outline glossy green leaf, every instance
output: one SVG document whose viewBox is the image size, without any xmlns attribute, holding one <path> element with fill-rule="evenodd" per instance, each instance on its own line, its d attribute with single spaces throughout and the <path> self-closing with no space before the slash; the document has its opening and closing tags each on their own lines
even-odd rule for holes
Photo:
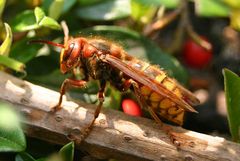
<svg viewBox="0 0 240 161">
<path fill-rule="evenodd" d="M 88 6 L 96 4 L 101 3 L 105 1 L 110 1 L 108 0 L 90 0 L 92 1 L 86 0 L 78 0 L 79 5 L 82 6 Z"/>
<path fill-rule="evenodd" d="M 6 1 L 7 0 L 0 0 L 0 17 L 2 17 L 2 13 L 3 13 Z"/>
<path fill-rule="evenodd" d="M 47 16 L 45 16 L 45 14 L 41 8 L 37 7 L 36 7 L 34 11 L 34 12 L 36 19 L 38 25 L 41 26 L 48 27 L 52 29 L 60 30 L 61 28 L 57 21 L 54 20 L 54 19 Z"/>
<path fill-rule="evenodd" d="M 136 32 L 125 28 L 114 26 L 94 26 L 96 27 L 85 29 L 80 32 L 84 35 L 99 35 L 114 41 L 115 42 L 120 44 L 127 50 L 129 54 L 144 60 L 144 59 L 148 61 L 152 64 L 156 64 L 168 71 L 168 74 L 174 77 L 184 84 L 187 82 L 187 77 L 188 77 L 186 72 L 182 65 L 173 57 L 164 52 L 155 44 L 150 40 Z"/>
<path fill-rule="evenodd" d="M 18 61 L 13 59 L 6 56 L 0 55 L 0 65 L 3 65 L 18 72 L 19 72 L 25 73 L 25 69 L 24 71 L 25 66 L 24 64 Z"/>
<path fill-rule="evenodd" d="M 17 154 L 15 158 L 15 161 L 36 161 L 31 155 L 25 152 L 20 152 L 22 153 Z"/>
<path fill-rule="evenodd" d="M 228 120 L 231 134 L 234 141 L 239 142 L 240 142 L 240 101 L 240 80 L 239 76 L 227 69 L 224 69 L 223 71 L 224 79 L 225 93 L 227 106 L 228 116 Z"/>
<path fill-rule="evenodd" d="M 0 55 L 8 56 L 12 42 L 13 38 L 12 36 L 12 32 L 10 26 L 6 23 L 4 23 L 5 28 L 6 32 L 6 36 L 4 41 L 3 42 L 0 47 Z"/>
<path fill-rule="evenodd" d="M 199 0 L 195 2 L 196 13 L 200 16 L 213 17 L 228 17 L 230 14 L 230 10 L 229 6 L 225 5 L 222 1 L 216 0 Z"/>
<path fill-rule="evenodd" d="M 145 24 L 150 22 L 151 20 L 152 22 L 152 19 L 157 9 L 157 6 L 148 5 L 144 5 L 138 2 L 138 0 L 132 0 L 131 3 L 131 17 L 136 21 L 138 21 Z"/>
<path fill-rule="evenodd" d="M 65 0 L 64 3 L 63 9 L 63 13 L 64 13 L 68 12 L 77 1 L 78 0 Z"/>
<path fill-rule="evenodd" d="M 59 67 L 59 60 L 58 62 L 59 55 L 56 55 L 52 54 L 48 56 L 40 56 L 33 59 L 29 61 L 26 65 L 27 68 L 26 69 L 28 74 L 26 78 L 28 80 L 35 83 L 44 85 L 55 89 L 58 90 L 65 78 L 69 76 L 70 75 L 64 75 L 60 72 Z"/>
<path fill-rule="evenodd" d="M 12 29 L 15 33 L 16 32 L 26 31 L 39 28 L 38 24 L 36 23 L 35 14 L 34 16 L 34 11 L 32 10 L 27 10 L 23 12 L 18 14 L 13 20 L 11 24 Z"/>
<path fill-rule="evenodd" d="M 42 1 L 42 3 L 41 8 L 45 11 L 43 12 L 48 12 L 49 11 L 49 7 L 50 7 L 52 2 L 54 1 L 52 0 L 46 0 Z"/>
<path fill-rule="evenodd" d="M 65 145 L 60 149 L 59 153 L 61 156 L 63 160 L 64 161 L 73 161 L 74 153 L 74 142 L 71 142 Z"/>
<path fill-rule="evenodd" d="M 26 79 L 37 84 L 41 84 L 51 88 L 53 88 L 57 90 L 59 89 L 61 85 L 65 78 L 66 78 L 68 77 L 59 72 L 61 71 L 58 69 L 56 69 L 56 70 L 50 73 L 45 73 L 43 76 L 43 74 L 38 75 L 38 74 L 36 71 L 35 74 L 30 75 L 28 72 L 28 77 L 27 75 Z M 43 64 L 45 64 L 44 62 Z"/>
<path fill-rule="evenodd" d="M 39 24 L 45 16 L 45 14 L 43 10 L 39 7 L 36 7 L 34 10 L 34 14 L 36 19 L 36 23 L 38 23 Z"/>
<path fill-rule="evenodd" d="M 54 0 L 50 6 L 49 9 L 48 16 L 56 20 L 59 18 L 62 12 L 64 4 L 64 0 Z"/>
<path fill-rule="evenodd" d="M 64 0 L 59 0 L 59 1 L 62 1 L 59 3 L 58 1 L 57 3 L 58 0 L 54 0 L 55 1 L 51 0 L 44 0 L 42 4 L 42 9 L 43 7 L 44 11 L 49 11 L 48 16 L 51 17 L 51 16 L 50 12 L 54 12 L 54 9 L 55 7 L 58 8 L 59 12 L 58 10 L 58 15 L 63 14 L 69 11 L 74 5 L 75 3 L 76 5 L 77 0 Z M 62 3 L 64 1 L 63 8 L 61 8 Z M 89 1 L 90 2 L 93 0 Z M 53 4 L 56 3 L 58 4 Z M 60 6 L 58 6 L 59 4 Z"/>
<path fill-rule="evenodd" d="M 53 19 L 49 17 L 45 16 L 45 14 L 43 10 L 39 7 L 37 7 L 33 10 L 27 10 L 21 13 L 16 16 L 11 24 L 12 28 L 14 32 L 19 32 L 26 31 L 30 30 L 37 29 L 43 26 L 46 27 L 57 30 L 60 30 L 61 28 L 59 24 Z"/>
<path fill-rule="evenodd" d="M 174 8 L 178 7 L 181 0 L 160 0 L 159 3 L 160 1 L 161 5 L 165 6 L 167 8 Z"/>
<path fill-rule="evenodd" d="M 178 5 L 180 0 L 136 0 L 137 2 L 142 4 L 143 5 L 157 6 L 159 7 L 161 5 L 165 6 L 167 8 L 176 8 Z"/>
<path fill-rule="evenodd" d="M 14 111 L 10 108 L 10 105 L 6 104 L 0 102 L 0 151 L 3 152 L 19 152 L 25 150 L 26 146 L 26 142 L 24 134 L 20 126 L 18 117 Z"/>
<path fill-rule="evenodd" d="M 40 48 L 43 48 L 41 47 L 43 46 L 39 45 L 28 44 L 29 39 L 24 39 L 22 40 L 17 42 L 12 45 L 12 48 L 9 56 L 12 58 L 13 58 L 23 63 L 26 63 L 35 57 L 38 53 Z"/>
<path fill-rule="evenodd" d="M 61 26 L 53 19 L 49 17 L 44 17 L 40 23 L 38 24 L 41 26 L 48 27 L 52 29 L 59 30 L 61 30 Z"/>
<path fill-rule="evenodd" d="M 64 161 L 61 156 L 57 153 L 54 153 L 52 154 L 48 157 L 44 160 L 46 161 Z"/>
<path fill-rule="evenodd" d="M 84 7 L 77 9 L 77 11 L 76 13 L 78 17 L 89 20 L 99 20 L 97 21 L 103 20 L 107 21 L 110 20 L 114 20 L 126 17 L 130 15 L 131 11 L 130 0 L 113 0 L 111 1 L 104 1 L 101 3 L 100 3 L 93 5 Z"/>
</svg>

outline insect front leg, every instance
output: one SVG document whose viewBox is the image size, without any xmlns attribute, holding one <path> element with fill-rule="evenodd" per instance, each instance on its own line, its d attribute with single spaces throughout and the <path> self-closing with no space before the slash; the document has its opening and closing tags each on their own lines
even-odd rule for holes
<svg viewBox="0 0 240 161">
<path fill-rule="evenodd" d="M 66 79 L 65 79 L 61 86 L 60 93 L 59 101 L 57 105 L 52 108 L 53 113 L 54 112 L 57 111 L 61 109 L 62 100 L 63 96 L 65 93 L 69 88 L 70 87 L 82 88 L 86 86 L 87 82 L 88 81 L 82 80 L 77 80 L 68 78 Z"/>
<path fill-rule="evenodd" d="M 81 141 L 86 138 L 89 134 L 97 117 L 98 117 L 102 107 L 104 101 L 105 95 L 104 97 L 104 93 L 106 86 L 106 82 L 105 80 L 101 80 L 100 83 L 100 88 L 97 95 L 98 97 L 99 103 L 96 109 L 95 108 L 94 116 L 93 120 L 91 122 L 83 131 L 82 137 Z"/>
</svg>

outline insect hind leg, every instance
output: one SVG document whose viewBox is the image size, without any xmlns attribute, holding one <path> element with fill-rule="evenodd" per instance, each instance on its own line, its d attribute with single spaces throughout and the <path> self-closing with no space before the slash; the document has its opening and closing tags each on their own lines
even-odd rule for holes
<svg viewBox="0 0 240 161">
<path fill-rule="evenodd" d="M 129 82 L 133 86 L 134 92 L 140 105 L 142 108 L 146 108 L 146 106 L 150 114 L 153 118 L 160 126 L 163 131 L 168 135 L 171 141 L 175 146 L 179 147 L 180 145 L 175 136 L 173 132 L 171 127 L 165 124 L 161 121 L 159 117 L 154 110 L 153 107 L 149 106 L 146 102 L 143 96 L 140 91 L 138 83 L 133 80 L 130 79 Z"/>
<path fill-rule="evenodd" d="M 143 97 L 143 96 L 140 91 L 139 86 L 135 81 L 131 80 L 131 83 L 133 87 L 135 95 L 136 95 L 138 102 L 142 108 L 146 108 L 146 106 L 148 110 L 151 115 L 154 119 L 161 127 L 164 126 L 164 125 L 155 112 L 152 107 L 148 105 Z"/>
</svg>

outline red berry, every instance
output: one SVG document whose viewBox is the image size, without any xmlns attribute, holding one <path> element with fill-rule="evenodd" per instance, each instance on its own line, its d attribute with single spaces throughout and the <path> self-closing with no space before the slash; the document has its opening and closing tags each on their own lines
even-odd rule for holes
<svg viewBox="0 0 240 161">
<path fill-rule="evenodd" d="M 122 108 L 124 112 L 125 113 L 129 115 L 136 116 L 142 116 L 142 112 L 140 107 L 134 100 L 130 99 L 124 99 L 122 102 Z"/>
<path fill-rule="evenodd" d="M 184 45 L 183 48 L 184 59 L 187 65 L 189 65 L 191 67 L 199 69 L 202 68 L 206 67 L 210 62 L 212 59 L 212 50 L 207 50 L 205 49 L 201 46 L 196 43 L 192 40 L 187 40 Z M 209 41 L 206 38 L 202 37 L 204 40 Z"/>
</svg>

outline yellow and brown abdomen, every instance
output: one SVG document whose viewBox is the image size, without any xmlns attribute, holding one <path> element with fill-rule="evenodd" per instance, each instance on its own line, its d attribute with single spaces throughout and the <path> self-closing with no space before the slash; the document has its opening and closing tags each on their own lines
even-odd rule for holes
<svg viewBox="0 0 240 161">
<path fill-rule="evenodd" d="M 155 91 L 154 91 L 147 86 L 145 85 L 139 84 L 140 91 L 147 105 L 152 107 L 154 110 L 160 117 L 177 124 L 180 125 L 184 124 L 183 123 L 184 112 L 185 113 L 184 107 L 181 107 L 169 98 L 163 96 Z M 131 66 L 140 70 L 152 79 L 153 79 L 158 83 L 163 86 L 168 90 L 173 92 L 179 99 L 184 99 L 184 97 L 182 93 L 182 90 L 174 80 L 168 77 L 166 73 L 162 70 L 155 66 L 153 66 L 147 63 L 137 59 L 136 60 L 129 64 Z"/>
<path fill-rule="evenodd" d="M 184 112 L 185 112 L 184 108 L 179 107 L 177 104 L 168 98 L 164 97 L 161 95 L 153 91 L 148 87 L 143 85 L 140 85 L 140 90 L 143 97 L 148 106 L 151 106 L 157 114 L 161 117 L 179 125 L 182 125 L 183 123 Z M 177 89 L 176 87 L 176 93 L 179 93 Z M 174 90 L 173 92 L 175 93 Z"/>
</svg>

